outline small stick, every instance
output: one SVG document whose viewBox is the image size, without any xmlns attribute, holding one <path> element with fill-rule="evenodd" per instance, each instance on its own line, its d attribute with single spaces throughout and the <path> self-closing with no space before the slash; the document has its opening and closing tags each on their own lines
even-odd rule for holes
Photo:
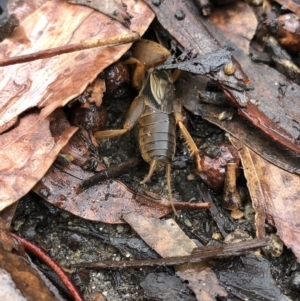
<svg viewBox="0 0 300 301">
<path fill-rule="evenodd" d="M 49 256 L 44 250 L 34 244 L 23 238 L 14 233 L 10 233 L 12 237 L 13 237 L 18 241 L 24 246 L 25 250 L 31 253 L 41 260 L 47 265 L 56 273 L 75 301 L 83 301 L 85 300 L 79 291 L 73 283 L 68 274 L 62 270 L 62 268 L 51 258 Z"/>
<path fill-rule="evenodd" d="M 5 66 L 22 63 L 29 62 L 39 59 L 43 59 L 52 57 L 58 55 L 88 49 L 94 48 L 102 46 L 114 46 L 133 42 L 139 39 L 140 37 L 139 33 L 135 32 L 132 32 L 125 35 L 121 35 L 99 39 L 93 39 L 80 43 L 67 45 L 45 50 L 40 51 L 30 54 L 7 58 L 0 60 L 0 66 Z"/>
<path fill-rule="evenodd" d="M 86 189 L 87 189 L 101 182 L 102 181 L 112 178 L 118 177 L 119 176 L 128 170 L 135 167 L 141 163 L 142 159 L 139 157 L 134 157 L 136 158 L 131 158 L 117 165 L 111 166 L 109 168 L 102 170 L 91 177 L 82 181 L 79 185 L 77 189 L 77 193 L 80 193 Z"/>
<path fill-rule="evenodd" d="M 204 260 L 220 258 L 227 258 L 227 257 L 243 255 L 249 251 L 252 250 L 267 246 L 269 242 L 269 238 L 261 238 L 259 239 L 254 239 L 249 241 L 230 244 L 224 244 L 195 248 L 191 255 L 174 257 L 153 259 L 143 260 L 121 261 L 108 261 L 89 263 L 80 263 L 72 265 L 72 267 L 81 267 L 95 269 L 107 269 L 130 268 L 152 267 L 157 266 L 174 266 L 186 263 L 195 263 Z"/>
</svg>

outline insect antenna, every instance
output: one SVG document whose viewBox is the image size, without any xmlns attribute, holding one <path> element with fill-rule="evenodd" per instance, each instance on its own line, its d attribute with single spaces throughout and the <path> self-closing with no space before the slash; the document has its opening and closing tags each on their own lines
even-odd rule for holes
<svg viewBox="0 0 300 301">
<path fill-rule="evenodd" d="M 143 181 L 140 182 L 140 184 L 144 184 L 148 181 L 150 180 L 151 176 L 152 176 L 154 171 L 155 171 L 157 163 L 157 160 L 153 160 L 150 165 L 150 168 L 148 174 Z"/>
<path fill-rule="evenodd" d="M 171 191 L 171 164 L 167 164 L 166 167 L 166 173 L 167 185 L 169 197 L 172 208 L 174 213 L 177 217 L 179 216 L 174 206 L 174 204 Z"/>
</svg>

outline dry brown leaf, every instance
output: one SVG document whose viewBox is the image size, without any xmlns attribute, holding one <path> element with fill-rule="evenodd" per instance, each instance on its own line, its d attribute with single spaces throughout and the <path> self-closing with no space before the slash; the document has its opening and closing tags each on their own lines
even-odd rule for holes
<svg viewBox="0 0 300 301">
<path fill-rule="evenodd" d="M 241 49 L 246 53 L 249 53 L 249 44 L 255 33 L 258 22 L 252 10 L 246 2 L 238 1 L 229 5 L 216 7 L 209 16 L 209 20 L 220 29 L 222 28 L 222 32 L 234 43 Z"/>
<path fill-rule="evenodd" d="M 184 233 L 173 219 L 163 220 L 159 220 L 155 218 L 147 218 L 142 216 L 135 212 L 123 215 L 124 220 L 134 229 L 145 242 L 159 254 L 163 257 L 170 257 L 179 256 L 190 255 L 192 251 L 197 245 Z"/>
<path fill-rule="evenodd" d="M 193 249 L 197 246 L 194 241 L 189 238 L 180 228 L 173 219 L 164 220 L 160 220 L 152 218 L 146 218 L 134 212 L 123 216 L 124 220 L 132 227 L 147 244 L 163 257 L 170 257 L 190 255 Z M 193 263 L 179 266 L 177 274 L 181 279 L 183 281 L 188 281 L 190 289 L 194 291 L 198 300 L 214 301 L 216 296 L 227 296 L 226 291 L 219 285 L 215 273 L 208 268 L 206 269 L 202 269 L 202 264 Z"/>
<path fill-rule="evenodd" d="M 300 226 L 299 222 L 300 218 L 300 176 L 289 173 L 271 164 L 262 158 L 235 139 L 230 140 L 239 151 L 244 169 L 244 173 L 247 180 L 247 184 L 254 207 L 257 211 L 258 218 L 256 217 L 258 236 L 261 236 L 263 231 L 261 228 L 263 223 L 264 213 L 268 222 L 277 228 L 277 233 L 288 248 L 291 248 L 295 255 L 300 261 Z"/>
<path fill-rule="evenodd" d="M 16 201 L 31 190 L 34 185 L 39 181 L 52 164 L 59 152 L 65 145 L 78 128 L 72 127 L 68 128 L 57 140 L 51 135 L 49 127 L 49 120 L 39 121 L 39 113 L 31 113 L 22 117 L 17 127 L 6 133 L 0 135 L 0 142 L 1 146 L 0 153 L 1 162 L 0 171 L 1 175 L 0 182 L 0 211 Z"/>
<path fill-rule="evenodd" d="M 43 108 L 41 118 L 48 116 L 55 108 L 63 106 L 70 100 L 83 92 L 89 83 L 91 83 L 102 70 L 116 60 L 129 48 L 130 44 L 113 47 L 104 47 L 61 55 L 47 59 L 43 59 L 24 64 L 14 65 L 0 68 L 0 88 L 2 92 L 0 98 L 0 132 L 4 131 L 15 122 L 18 115 L 28 109 L 36 106 Z M 69 44 L 73 44 L 90 39 L 100 39 L 112 36 L 123 36 L 130 31 L 118 22 L 98 12 L 86 7 L 71 4 L 59 0 L 47 1 L 37 8 L 34 3 L 18 5 L 18 1 L 14 0 L 10 11 L 21 17 L 21 24 L 14 32 L 12 37 L 0 43 L 1 58 L 10 57 Z M 133 0 L 126 0 L 127 11 L 133 16 L 130 29 L 143 34 L 154 17 L 153 13 L 141 0 L 137 3 Z"/>
<path fill-rule="evenodd" d="M 219 285 L 218 279 L 216 275 L 206 263 L 194 263 L 192 264 L 187 264 L 180 267 L 176 270 L 176 275 L 180 277 L 181 281 L 188 282 L 188 287 L 195 293 L 197 300 L 202 301 L 202 300 L 209 301 L 215 301 L 217 297 L 227 297 L 227 292 L 223 287 Z"/>
<path fill-rule="evenodd" d="M 54 164 L 40 182 L 35 186 L 33 190 L 47 201 L 56 206 L 64 210 L 68 211 L 85 219 L 110 223 L 125 223 L 122 219 L 123 214 L 131 212 L 136 212 L 142 215 L 151 217 L 153 216 L 158 218 L 163 216 L 170 212 L 170 208 L 159 206 L 155 203 L 151 206 L 146 206 L 136 201 L 136 197 L 134 193 L 129 190 L 123 183 L 115 180 L 108 180 L 89 188 L 78 194 L 76 192 L 76 187 L 85 179 L 91 177 L 95 173 L 82 170 L 79 166 L 72 164 L 63 167 Z M 98 169 L 102 168 L 99 163 Z"/>
</svg>

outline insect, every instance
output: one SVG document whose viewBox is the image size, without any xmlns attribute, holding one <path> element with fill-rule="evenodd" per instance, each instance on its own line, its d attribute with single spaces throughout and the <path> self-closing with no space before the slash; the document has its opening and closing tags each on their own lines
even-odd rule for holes
<svg viewBox="0 0 300 301">
<path fill-rule="evenodd" d="M 172 205 L 173 211 L 177 214 L 173 203 L 171 191 L 171 179 L 170 175 L 171 165 L 175 153 L 176 141 L 176 124 L 178 125 L 191 151 L 192 155 L 196 156 L 197 167 L 201 169 L 200 164 L 201 160 L 198 152 L 198 148 L 183 123 L 183 119 L 181 111 L 181 104 L 174 100 L 174 87 L 172 74 L 166 70 L 158 70 L 154 68 L 149 70 L 147 76 L 143 81 L 141 89 L 138 96 L 133 101 L 127 114 L 123 128 L 118 130 L 108 130 L 95 133 L 95 138 L 112 138 L 124 134 L 132 129 L 136 124 L 138 128 L 138 136 L 139 146 L 143 159 L 151 165 L 147 176 L 139 183 L 144 184 L 149 180 L 158 166 L 166 166 L 166 175 L 169 198 Z"/>
</svg>

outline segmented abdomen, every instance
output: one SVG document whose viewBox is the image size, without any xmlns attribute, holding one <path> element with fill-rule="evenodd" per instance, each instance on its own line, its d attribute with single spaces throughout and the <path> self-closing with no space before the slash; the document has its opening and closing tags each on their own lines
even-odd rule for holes
<svg viewBox="0 0 300 301">
<path fill-rule="evenodd" d="M 166 164 L 172 162 L 175 153 L 176 139 L 175 132 L 176 128 L 176 124 L 174 116 L 171 112 L 171 114 L 164 113 L 154 109 L 147 105 L 146 105 L 142 114 L 138 122 L 138 138 L 140 150 L 142 156 L 144 160 L 150 164 L 153 160 L 157 160 Z"/>
</svg>

